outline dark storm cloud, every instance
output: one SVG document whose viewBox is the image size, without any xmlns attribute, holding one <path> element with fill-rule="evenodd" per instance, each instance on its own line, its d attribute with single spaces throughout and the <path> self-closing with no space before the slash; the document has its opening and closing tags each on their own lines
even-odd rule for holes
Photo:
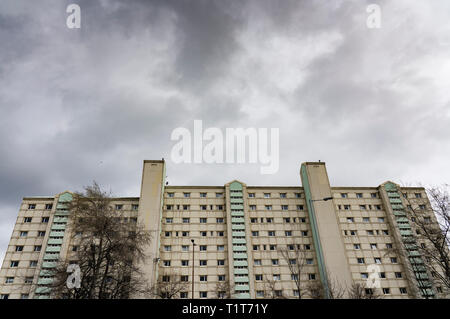
<svg viewBox="0 0 450 319">
<path fill-rule="evenodd" d="M 327 162 L 330 177 L 334 185 L 376 185 L 387 179 L 439 183 L 449 179 L 445 159 L 450 156 L 449 140 L 450 32 L 449 1 L 378 1 L 382 8 L 382 29 L 370 30 L 366 27 L 366 5 L 372 1 L 301 1 L 297 0 L 209 1 L 204 0 L 130 1 L 104 0 L 98 1 L 36 1 L 13 0 L 0 3 L 0 212 L 2 220 L 1 250 L 6 247 L 21 198 L 34 195 L 51 195 L 67 189 L 78 190 L 95 179 L 118 195 L 138 196 L 142 160 L 166 158 L 170 184 L 223 184 L 236 177 L 249 184 L 299 184 L 298 166 L 301 161 L 322 159 Z M 280 172 L 272 176 L 259 176 L 259 167 L 248 165 L 175 165 L 170 160 L 170 133 L 179 125 L 192 129 L 193 119 L 202 119 L 205 127 L 280 127 Z M 82 17 L 81 30 L 71 30 L 66 27 L 66 6 L 73 2 L 80 4 Z"/>
</svg>

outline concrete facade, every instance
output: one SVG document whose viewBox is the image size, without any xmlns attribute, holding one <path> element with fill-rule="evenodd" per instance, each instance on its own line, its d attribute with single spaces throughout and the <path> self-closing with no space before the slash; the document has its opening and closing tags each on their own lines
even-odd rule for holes
<svg viewBox="0 0 450 319">
<path fill-rule="evenodd" d="M 181 293 L 180 298 L 192 298 L 192 239 L 195 243 L 194 282 L 194 298 L 216 298 L 223 293 L 224 282 L 233 288 L 233 298 L 269 298 L 273 297 L 298 298 L 310 284 L 321 283 L 325 288 L 327 297 L 337 285 L 348 288 L 354 283 L 365 284 L 370 274 L 370 265 L 375 265 L 380 272 L 380 288 L 376 291 L 385 298 L 405 298 L 440 297 L 424 269 L 420 268 L 420 256 L 412 260 L 407 255 L 415 255 L 414 251 L 405 249 L 403 243 L 414 239 L 414 232 L 403 216 L 407 197 L 418 198 L 428 207 L 423 211 L 435 221 L 424 188 L 402 187 L 390 182 L 374 187 L 331 187 L 324 163 L 302 163 L 299 178 L 304 186 L 249 186 L 240 181 L 232 181 L 222 186 L 165 186 L 165 161 L 144 161 L 140 197 L 114 198 L 118 216 L 130 221 L 139 221 L 152 235 L 153 239 L 147 250 L 148 260 L 141 266 L 151 284 L 168 277 L 186 280 L 186 289 Z M 70 191 L 50 197 L 25 197 L 22 202 L 14 230 L 0 272 L 0 297 L 5 298 L 46 298 L 50 296 L 47 286 L 51 279 L 47 272 L 59 258 L 66 256 L 71 251 L 70 230 L 66 225 L 71 213 L 64 210 L 64 200 L 70 200 Z M 300 273 L 300 293 L 297 284 L 296 275 L 288 264 L 293 262 L 285 252 L 301 250 L 304 264 Z M 417 277 L 424 278 L 419 283 Z"/>
</svg>

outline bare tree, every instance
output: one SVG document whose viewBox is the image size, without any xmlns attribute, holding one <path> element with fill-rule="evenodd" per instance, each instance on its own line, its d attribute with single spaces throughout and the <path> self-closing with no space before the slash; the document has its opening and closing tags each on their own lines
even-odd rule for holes
<svg viewBox="0 0 450 319">
<path fill-rule="evenodd" d="M 431 280 L 435 286 L 443 291 L 437 291 L 448 297 L 450 294 L 450 255 L 449 251 L 450 243 L 450 199 L 448 189 L 449 185 L 445 185 L 440 187 L 434 187 L 426 189 L 430 200 L 429 202 L 423 198 L 407 198 L 405 199 L 408 204 L 407 210 L 417 241 L 416 249 L 425 260 L 424 266 L 431 276 Z M 420 290 L 426 289 L 426 287 L 421 287 L 419 279 L 418 281 Z"/>
<path fill-rule="evenodd" d="M 346 292 L 348 291 L 348 287 L 344 287 L 340 282 L 329 273 L 327 273 L 328 280 L 327 281 L 329 295 L 328 298 L 326 293 L 325 288 L 321 282 L 316 280 L 311 282 L 307 284 L 305 293 L 312 299 L 341 299 L 345 298 Z"/>
<path fill-rule="evenodd" d="M 360 283 L 353 283 L 348 292 L 348 295 L 349 299 L 379 299 L 383 297 L 377 292 L 379 291 L 375 290 L 372 288 L 368 288 L 364 285 Z"/>
<path fill-rule="evenodd" d="M 300 248 L 300 245 L 296 245 L 292 244 L 287 246 L 286 248 L 279 249 L 280 254 L 287 264 L 290 272 L 291 278 L 294 282 L 298 292 L 298 298 L 301 299 L 304 294 L 301 276 L 303 272 L 306 265 L 306 252 Z M 292 249 L 287 248 L 291 246 Z"/>
<path fill-rule="evenodd" d="M 216 298 L 219 299 L 229 299 L 233 298 L 235 292 L 234 291 L 234 286 L 229 283 L 229 281 L 224 281 L 222 282 L 218 282 L 216 285 L 215 290 Z"/>
<path fill-rule="evenodd" d="M 188 290 L 189 286 L 186 281 L 181 281 L 181 276 L 176 274 L 172 274 L 166 271 L 160 277 L 160 278 L 152 289 L 152 293 L 154 297 L 164 299 L 173 299 L 180 298 L 180 293 Z"/>
<path fill-rule="evenodd" d="M 132 293 L 140 292 L 145 295 L 149 291 L 147 282 L 137 264 L 145 258 L 144 248 L 150 241 L 150 235 L 142 229 L 136 220 L 121 218 L 119 214 L 111 204 L 112 199 L 109 194 L 102 191 L 96 182 L 91 186 L 85 187 L 85 193 L 78 193 L 74 194 L 72 201 L 66 203 L 66 207 L 70 213 L 68 227 L 71 231 L 69 250 L 66 259 L 60 261 L 57 267 L 48 274 L 55 277 L 51 286 L 53 298 L 96 299 L 119 299 L 130 298 Z M 80 287 L 71 289 L 67 285 L 68 274 L 67 270 L 68 264 L 76 264 L 80 270 Z"/>
<path fill-rule="evenodd" d="M 283 289 L 278 289 L 277 281 L 266 276 L 265 277 L 264 283 L 265 289 L 265 297 L 271 299 L 285 299 L 286 297 L 283 293 Z"/>
</svg>

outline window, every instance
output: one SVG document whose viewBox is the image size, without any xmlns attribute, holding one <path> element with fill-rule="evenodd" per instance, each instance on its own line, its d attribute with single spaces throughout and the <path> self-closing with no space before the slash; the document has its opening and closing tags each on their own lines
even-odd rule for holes
<svg viewBox="0 0 450 319">
<path fill-rule="evenodd" d="M 363 194 L 361 193 L 356 193 L 356 197 L 359 198 L 363 198 Z"/>
<path fill-rule="evenodd" d="M 257 245 L 253 245 L 253 250 L 255 251 L 259 250 L 259 246 Z"/>
<path fill-rule="evenodd" d="M 311 280 L 315 280 L 316 279 L 316 275 L 314 273 L 310 273 L 309 275 L 308 273 L 308 279 Z"/>
<path fill-rule="evenodd" d="M 11 261 L 10 266 L 11 267 L 18 267 L 19 263 L 19 261 Z"/>
<path fill-rule="evenodd" d="M 257 223 L 257 218 L 251 218 L 250 221 L 252 223 Z"/>
<path fill-rule="evenodd" d="M 207 292 L 205 291 L 201 291 L 199 294 L 200 298 L 207 298 Z"/>
<path fill-rule="evenodd" d="M 277 259 L 273 259 L 271 261 L 273 266 L 274 265 L 278 265 L 279 264 L 279 260 Z"/>
<path fill-rule="evenodd" d="M 281 209 L 286 211 L 287 209 L 288 211 L 288 205 L 283 205 L 282 204 Z"/>
<path fill-rule="evenodd" d="M 202 237 L 206 237 L 207 235 L 207 231 L 201 231 L 200 234 Z"/>
<path fill-rule="evenodd" d="M 169 252 L 171 251 L 171 246 L 169 245 L 165 245 L 164 247 L 164 251 Z"/>
<path fill-rule="evenodd" d="M 292 236 L 292 231 L 285 231 L 285 236 Z"/>
<path fill-rule="evenodd" d="M 426 205 L 419 205 L 419 209 L 424 210 L 426 209 Z"/>
<path fill-rule="evenodd" d="M 9 294 L 0 294 L 0 299 L 7 300 L 5 299 L 9 299 Z"/>
<path fill-rule="evenodd" d="M 275 236 L 275 231 L 268 231 L 268 236 Z"/>
<path fill-rule="evenodd" d="M 132 204 L 131 208 L 132 206 L 132 210 L 134 210 L 134 211 L 138 210 L 139 206 L 138 204 Z"/>
<path fill-rule="evenodd" d="M 207 260 L 200 260 L 199 262 L 200 266 L 207 266 Z"/>
<path fill-rule="evenodd" d="M 350 235 L 355 236 L 357 235 L 357 231 L 355 230 L 350 230 Z"/>
<path fill-rule="evenodd" d="M 24 217 L 24 223 L 31 223 L 32 221 L 32 217 Z"/>
<path fill-rule="evenodd" d="M 354 218 L 352 217 L 347 217 L 347 222 L 352 223 L 354 222 Z"/>
<path fill-rule="evenodd" d="M 370 246 L 371 249 L 377 249 L 377 244 L 375 243 L 371 243 Z"/>
<path fill-rule="evenodd" d="M 165 237 L 170 237 L 171 236 L 171 232 L 167 232 L 166 230 L 165 235 Z"/>
<path fill-rule="evenodd" d="M 218 275 L 218 281 L 225 281 L 225 275 Z"/>
<path fill-rule="evenodd" d="M 203 210 L 207 210 L 207 205 L 200 205 L 200 209 Z"/>
<path fill-rule="evenodd" d="M 201 198 L 205 198 L 207 194 L 208 193 L 201 192 L 200 195 Z"/>
<path fill-rule="evenodd" d="M 190 209 L 190 205 L 183 205 L 183 210 L 189 210 Z"/>
<path fill-rule="evenodd" d="M 166 223 L 172 223 L 173 222 L 173 218 L 166 218 Z"/>
<path fill-rule="evenodd" d="M 254 261 L 254 265 L 257 266 L 261 266 L 262 264 L 261 260 L 259 259 L 255 259 Z"/>
<path fill-rule="evenodd" d="M 353 247 L 354 245 L 354 249 L 359 250 L 360 248 L 360 244 L 354 244 Z"/>
<path fill-rule="evenodd" d="M 260 290 L 256 291 L 256 297 L 258 297 L 263 298 L 264 296 L 264 291 Z"/>
<path fill-rule="evenodd" d="M 384 223 L 383 222 L 385 221 L 384 217 L 378 217 L 378 222 Z"/>
<path fill-rule="evenodd" d="M 273 222 L 273 218 L 266 218 L 266 222 L 268 223 L 272 223 Z"/>
<path fill-rule="evenodd" d="M 250 210 L 254 211 L 255 209 L 256 211 L 256 205 L 251 205 L 249 206 Z"/>
<path fill-rule="evenodd" d="M 370 218 L 368 217 L 363 217 L 363 222 L 370 222 Z"/>
<path fill-rule="evenodd" d="M 279 274 L 273 274 L 273 280 L 277 281 L 281 280 L 281 275 Z"/>
<path fill-rule="evenodd" d="M 382 288 L 383 294 L 390 294 L 390 288 Z"/>
<path fill-rule="evenodd" d="M 297 210 L 302 210 L 300 211 L 304 210 L 304 205 L 297 205 Z"/>
<path fill-rule="evenodd" d="M 388 230 L 382 230 L 383 234 L 385 235 L 389 235 L 389 234 Z"/>
<path fill-rule="evenodd" d="M 200 281 L 202 282 L 206 282 L 207 280 L 207 275 L 200 275 Z"/>
<path fill-rule="evenodd" d="M 20 252 L 23 251 L 24 246 L 16 246 L 15 249 L 16 252 Z"/>
<path fill-rule="evenodd" d="M 360 210 L 366 210 L 366 205 L 359 205 Z"/>
<path fill-rule="evenodd" d="M 286 198 L 286 193 L 280 193 L 280 198 Z"/>
<path fill-rule="evenodd" d="M 48 223 L 49 221 L 49 217 L 42 217 L 41 222 L 44 223 Z"/>
<path fill-rule="evenodd" d="M 28 233 L 27 231 L 21 231 L 20 233 L 20 237 L 27 237 Z"/>
<path fill-rule="evenodd" d="M 189 198 L 190 197 L 190 193 L 185 192 L 184 194 L 183 192 L 183 196 L 186 198 Z"/>
<path fill-rule="evenodd" d="M 182 221 L 184 223 L 190 223 L 190 218 L 183 218 Z"/>
<path fill-rule="evenodd" d="M 344 210 L 350 210 L 350 205 L 344 205 Z"/>
<path fill-rule="evenodd" d="M 189 246 L 187 245 L 182 245 L 182 251 L 189 251 Z"/>
<path fill-rule="evenodd" d="M 255 280 L 258 281 L 262 281 L 263 279 L 263 275 L 261 274 L 256 274 L 255 276 Z"/>
<path fill-rule="evenodd" d="M 224 223 L 224 218 L 216 218 L 216 223 L 220 223 L 218 224 Z"/>
<path fill-rule="evenodd" d="M 44 237 L 46 232 L 44 231 L 38 231 L 38 237 Z"/>
<path fill-rule="evenodd" d="M 371 288 L 365 288 L 365 294 L 368 295 L 373 295 L 373 289 Z"/>
<path fill-rule="evenodd" d="M 348 198 L 348 193 L 341 193 L 341 198 Z"/>
<path fill-rule="evenodd" d="M 407 294 L 407 289 L 404 287 L 400 287 L 399 290 L 401 294 Z"/>
<path fill-rule="evenodd" d="M 362 273 L 360 274 L 362 279 L 367 279 L 368 277 L 368 273 Z"/>
<path fill-rule="evenodd" d="M 224 251 L 224 245 L 218 245 L 217 248 L 218 251 Z"/>
<path fill-rule="evenodd" d="M 375 205 L 375 207 L 377 210 L 381 210 L 381 205 Z"/>
<path fill-rule="evenodd" d="M 185 282 L 189 281 L 189 276 L 185 275 L 183 275 L 180 277 L 180 281 L 183 282 Z"/>
<path fill-rule="evenodd" d="M 374 231 L 372 230 L 367 230 L 366 232 L 368 236 L 373 236 L 374 235 Z"/>
<path fill-rule="evenodd" d="M 298 274 L 291 274 L 291 280 L 297 281 L 299 277 L 298 278 Z"/>
<path fill-rule="evenodd" d="M 171 265 L 171 261 L 169 260 L 165 260 L 164 259 L 163 264 L 165 267 L 170 267 Z"/>
<path fill-rule="evenodd" d="M 248 196 L 250 198 L 255 198 L 255 193 L 249 193 Z"/>
<path fill-rule="evenodd" d="M 308 236 L 308 231 L 301 231 L 302 236 Z"/>
<path fill-rule="evenodd" d="M 122 210 L 123 206 L 122 204 L 116 204 L 115 207 L 116 210 Z"/>
<path fill-rule="evenodd" d="M 221 259 L 219 260 L 217 260 L 217 265 L 220 266 L 224 266 L 225 264 L 225 260 Z"/>
<path fill-rule="evenodd" d="M 402 278 L 402 273 L 400 272 L 395 272 L 395 278 Z"/>
<path fill-rule="evenodd" d="M 216 198 L 222 198 L 223 197 L 223 193 L 216 193 Z"/>
<path fill-rule="evenodd" d="M 218 231 L 217 234 L 219 237 L 223 237 L 224 236 L 224 232 L 222 231 Z"/>
<path fill-rule="evenodd" d="M 34 246 L 34 251 L 36 252 L 40 252 L 42 247 L 43 246 L 37 245 Z"/>
<path fill-rule="evenodd" d="M 165 282 L 170 282 L 170 276 L 166 275 L 165 275 L 163 276 L 162 277 L 162 281 Z"/>
<path fill-rule="evenodd" d="M 206 251 L 207 250 L 207 246 L 205 245 L 200 245 L 199 248 L 200 251 Z"/>
<path fill-rule="evenodd" d="M 24 283 L 27 284 L 32 284 L 33 280 L 33 277 L 27 277 L 24 279 Z"/>
<path fill-rule="evenodd" d="M 167 194 L 169 198 L 173 198 L 174 197 L 174 193 L 172 192 L 168 192 Z"/>
<path fill-rule="evenodd" d="M 392 257 L 390 258 L 391 262 L 391 263 L 396 264 L 397 262 L 397 258 L 396 257 Z"/>
<path fill-rule="evenodd" d="M 360 264 L 364 264 L 365 263 L 365 259 L 361 257 L 359 258 L 357 258 L 357 263 Z"/>
<path fill-rule="evenodd" d="M 385 272 L 381 272 L 380 271 L 379 276 L 381 279 L 385 279 L 386 277 L 386 276 Z"/>
<path fill-rule="evenodd" d="M 271 194 L 269 193 L 264 193 L 264 198 L 270 198 L 271 196 Z"/>
<path fill-rule="evenodd" d="M 200 218 L 200 223 L 207 223 L 207 218 Z"/>
<path fill-rule="evenodd" d="M 386 246 L 387 249 L 392 249 L 393 247 L 392 243 L 387 243 Z"/>
<path fill-rule="evenodd" d="M 36 208 L 36 204 L 29 204 L 28 207 L 28 209 L 33 210 Z"/>
<path fill-rule="evenodd" d="M 36 267 L 38 263 L 38 261 L 37 260 L 33 260 L 31 261 L 30 262 L 30 267 Z"/>
<path fill-rule="evenodd" d="M 188 298 L 188 293 L 186 292 L 180 292 L 180 297 L 181 299 L 185 299 Z"/>
<path fill-rule="evenodd" d="M 265 205 L 265 209 L 268 210 L 272 210 L 272 205 Z"/>
<path fill-rule="evenodd" d="M 172 210 L 173 209 L 173 205 L 166 205 L 166 210 Z"/>
<path fill-rule="evenodd" d="M 371 198 L 377 198 L 377 193 L 371 193 Z"/>
<path fill-rule="evenodd" d="M 14 277 L 6 277 L 5 283 L 8 284 L 9 283 L 13 283 L 14 281 Z"/>
<path fill-rule="evenodd" d="M 305 244 L 304 247 L 305 250 L 311 250 L 311 245 L 309 244 Z"/>
<path fill-rule="evenodd" d="M 422 197 L 421 193 L 415 193 L 415 198 L 422 198 Z"/>
</svg>

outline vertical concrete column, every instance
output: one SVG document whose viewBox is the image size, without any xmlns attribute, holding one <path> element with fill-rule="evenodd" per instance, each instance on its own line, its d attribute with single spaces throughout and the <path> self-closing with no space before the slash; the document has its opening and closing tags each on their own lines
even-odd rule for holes
<svg viewBox="0 0 450 319">
<path fill-rule="evenodd" d="M 143 226 L 145 231 L 149 232 L 151 236 L 151 242 L 146 248 L 146 260 L 139 266 L 151 286 L 156 283 L 158 276 L 159 255 L 162 211 L 165 180 L 165 164 L 164 160 L 146 160 L 144 161 L 138 215 L 138 223 Z"/>
<path fill-rule="evenodd" d="M 352 286 L 352 279 L 347 259 L 342 236 L 338 223 L 338 218 L 336 214 L 334 205 L 332 200 L 324 201 L 321 199 L 332 197 L 331 190 L 327 173 L 325 163 L 319 162 L 317 163 L 303 163 L 300 172 L 302 183 L 304 189 L 313 235 L 314 244 L 319 266 L 320 278 L 325 289 L 326 297 L 330 299 L 331 293 L 330 289 L 338 286 L 346 290 Z"/>
</svg>

